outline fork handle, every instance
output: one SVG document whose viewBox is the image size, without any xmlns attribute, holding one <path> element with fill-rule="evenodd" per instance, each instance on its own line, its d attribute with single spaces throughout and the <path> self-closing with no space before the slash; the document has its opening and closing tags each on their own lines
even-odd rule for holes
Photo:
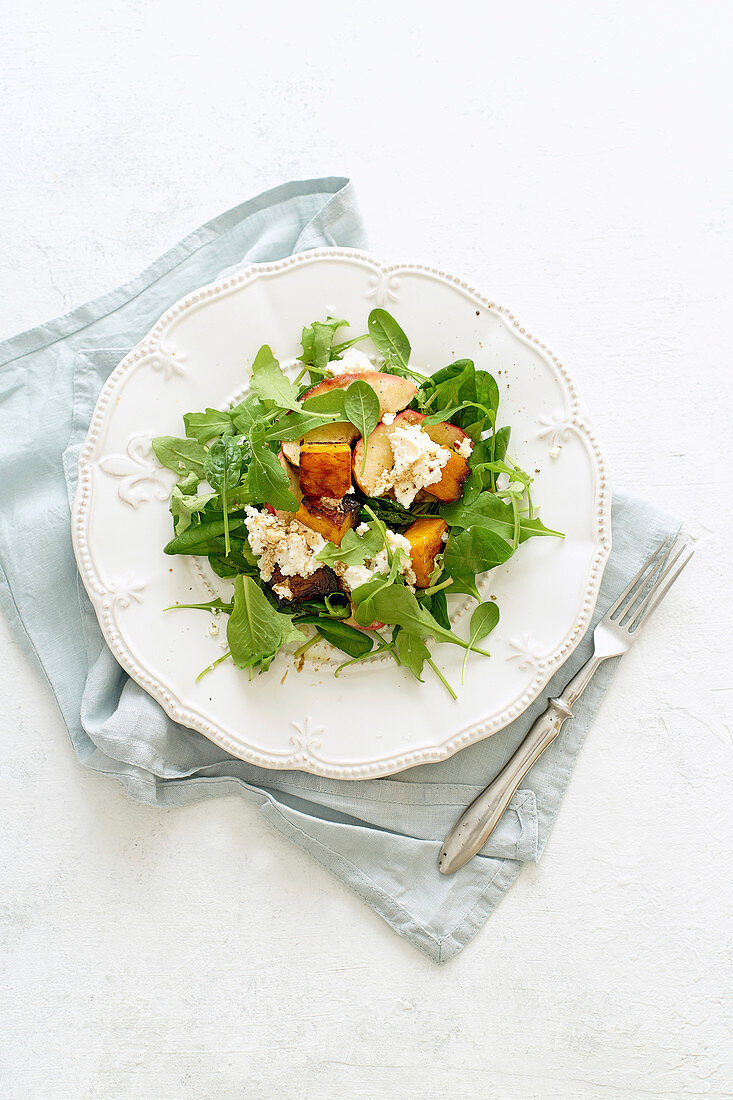
<svg viewBox="0 0 733 1100">
<path fill-rule="evenodd" d="M 454 825 L 443 846 L 438 863 L 440 872 L 447 875 L 460 869 L 481 850 L 501 818 L 519 784 L 539 757 L 557 736 L 564 721 L 573 716 L 571 706 L 581 694 L 604 658 L 594 654 L 571 680 L 559 697 L 551 699 L 547 708 L 536 720 L 514 754 L 490 784 L 480 793 Z"/>
</svg>

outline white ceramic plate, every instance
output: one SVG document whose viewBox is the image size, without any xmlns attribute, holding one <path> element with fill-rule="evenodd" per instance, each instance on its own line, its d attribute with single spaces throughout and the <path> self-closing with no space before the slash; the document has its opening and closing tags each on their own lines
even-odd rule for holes
<svg viewBox="0 0 733 1100">
<path fill-rule="evenodd" d="M 123 667 L 178 721 L 197 730 L 234 755 L 266 767 L 300 769 L 323 775 L 354 779 L 390 774 L 423 762 L 439 760 L 501 728 L 522 713 L 574 648 L 589 625 L 610 545 L 610 490 L 599 445 L 571 377 L 562 365 L 507 312 L 458 279 L 418 265 L 387 265 L 354 250 L 320 249 L 271 264 L 257 264 L 191 294 L 172 307 L 111 375 L 99 398 L 80 460 L 80 481 L 73 514 L 73 537 L 78 564 L 107 642 Z M 464 686 L 460 686 L 461 649 L 445 645 L 434 646 L 436 661 L 460 694 L 455 703 L 429 670 L 423 685 L 382 656 L 333 676 L 343 656 L 321 642 L 297 666 L 291 656 L 278 655 L 269 672 L 251 680 L 227 661 L 196 683 L 196 674 L 222 654 L 226 618 L 222 616 L 218 638 L 209 629 L 217 620 L 206 611 L 162 611 L 174 602 L 199 602 L 232 590 L 199 559 L 164 556 L 162 548 L 172 535 L 168 501 L 174 475 L 158 466 L 149 444 L 154 435 L 183 435 L 182 414 L 241 399 L 256 350 L 267 341 L 284 364 L 296 358 L 302 326 L 328 314 L 349 319 L 353 334 L 365 331 L 368 312 L 377 304 L 391 310 L 410 338 L 415 368 L 428 373 L 457 358 L 469 357 L 496 376 L 502 397 L 499 423 L 512 425 L 510 452 L 536 478 L 533 494 L 544 521 L 567 537 L 530 539 L 506 565 L 483 577 L 481 591 L 498 599 L 502 620 L 489 640 L 492 658 L 471 657 Z M 465 633 L 472 602 L 457 596 L 451 611 L 456 626 Z"/>
</svg>

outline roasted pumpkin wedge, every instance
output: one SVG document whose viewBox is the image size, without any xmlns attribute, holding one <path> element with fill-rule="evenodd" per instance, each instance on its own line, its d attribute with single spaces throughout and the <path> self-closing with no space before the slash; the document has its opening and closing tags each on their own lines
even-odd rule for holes
<svg viewBox="0 0 733 1100">
<path fill-rule="evenodd" d="M 340 545 L 343 538 L 347 531 L 355 526 L 360 506 L 356 500 L 349 496 L 340 501 L 325 501 L 321 498 L 304 496 L 295 518 L 305 525 L 336 545 Z"/>
<path fill-rule="evenodd" d="M 412 563 L 412 567 L 416 577 L 416 586 L 420 588 L 427 588 L 430 584 L 430 579 L 434 569 L 436 557 L 443 547 L 442 535 L 447 531 L 447 523 L 439 517 L 422 517 L 410 525 L 404 532 L 404 537 L 410 542 L 410 555 Z"/>
<path fill-rule="evenodd" d="M 300 451 L 299 467 L 300 485 L 304 496 L 313 497 L 326 497 L 339 500 L 345 496 L 351 487 L 351 448 L 347 442 L 303 442 Z"/>
</svg>

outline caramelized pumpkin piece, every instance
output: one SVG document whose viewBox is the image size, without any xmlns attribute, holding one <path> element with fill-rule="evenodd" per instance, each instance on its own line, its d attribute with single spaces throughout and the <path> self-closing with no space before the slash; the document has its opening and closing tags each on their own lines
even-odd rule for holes
<svg viewBox="0 0 733 1100">
<path fill-rule="evenodd" d="M 345 533 L 355 526 L 360 505 L 354 498 L 346 497 L 339 502 L 325 501 L 317 497 L 304 497 L 295 518 L 305 525 L 336 545 L 340 545 Z"/>
<path fill-rule="evenodd" d="M 445 502 L 457 500 L 461 497 L 463 484 L 470 473 L 470 469 L 465 459 L 455 451 L 450 451 L 450 456 L 447 463 L 442 469 L 442 475 L 440 481 L 425 487 L 427 492 L 438 499 Z"/>
<path fill-rule="evenodd" d="M 435 566 L 436 557 L 443 547 L 442 536 L 447 530 L 447 523 L 439 517 L 422 517 L 410 525 L 404 532 L 404 537 L 410 542 L 410 552 L 412 567 L 416 577 L 416 586 L 420 588 L 427 588 L 430 584 L 430 578 Z"/>
<path fill-rule="evenodd" d="M 300 483 L 304 496 L 342 499 L 351 487 L 351 448 L 347 442 L 305 442 L 301 445 L 299 462 L 300 474 Z"/>
</svg>

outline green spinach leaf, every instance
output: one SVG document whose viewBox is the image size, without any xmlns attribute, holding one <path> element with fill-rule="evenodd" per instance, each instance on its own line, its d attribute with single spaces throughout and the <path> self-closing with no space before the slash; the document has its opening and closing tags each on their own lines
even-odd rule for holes
<svg viewBox="0 0 733 1100">
<path fill-rule="evenodd" d="M 513 540 L 515 529 L 515 515 L 513 507 L 493 493 L 485 491 L 454 502 L 442 508 L 442 516 L 452 528 L 466 528 L 482 527 L 490 529 L 508 541 Z M 548 528 L 537 518 L 531 519 L 521 513 L 518 517 L 519 531 L 518 543 L 521 543 L 534 536 L 548 536 L 563 537 L 561 533 Z"/>
<path fill-rule="evenodd" d="M 361 631 L 335 618 L 326 618 L 312 614 L 297 621 L 314 625 L 318 633 L 327 641 L 352 657 L 362 657 L 371 651 L 373 647 L 373 639 Z"/>
<path fill-rule="evenodd" d="M 500 615 L 498 606 L 492 600 L 478 605 L 474 610 L 471 617 L 469 629 L 469 644 L 464 655 L 461 674 L 461 682 L 464 682 L 466 664 L 470 652 L 474 647 L 476 643 L 492 632 L 498 623 Z"/>
<path fill-rule="evenodd" d="M 214 553 L 216 549 L 215 540 L 224 536 L 224 520 L 208 520 L 199 524 L 191 525 L 180 534 L 175 536 L 164 548 L 164 553 L 171 555 L 185 555 L 205 553 L 209 554 L 209 546 Z M 244 519 L 229 519 L 229 525 L 230 531 L 240 529 L 244 524 Z"/>
<path fill-rule="evenodd" d="M 377 308 L 371 311 L 368 318 L 368 328 L 371 339 L 377 349 L 389 365 L 403 368 L 407 368 L 411 353 L 411 346 L 407 336 L 394 318 L 385 309 Z"/>
<path fill-rule="evenodd" d="M 476 584 L 476 576 L 504 563 L 511 555 L 513 551 L 512 544 L 493 530 L 480 526 L 475 526 L 465 530 L 451 531 L 444 554 L 443 563 L 445 574 L 455 580 L 450 592 L 465 592 L 480 600 Z"/>
<path fill-rule="evenodd" d="M 241 449 L 231 435 L 212 443 L 206 458 L 205 473 L 209 484 L 219 493 L 223 513 L 224 523 L 225 553 L 228 554 L 230 549 L 227 501 L 227 494 L 238 486 L 242 473 L 243 466 Z"/>
<path fill-rule="evenodd" d="M 273 657 L 285 641 L 304 640 L 304 635 L 295 626 L 289 616 L 279 613 L 268 600 L 255 580 L 247 576 L 236 576 L 232 611 L 227 626 L 227 640 L 234 664 L 239 668 L 249 668 L 259 665 L 261 669 L 268 667 Z"/>
<path fill-rule="evenodd" d="M 417 634 L 398 628 L 394 638 L 396 642 L 397 654 L 402 665 L 408 668 L 419 681 L 423 683 L 422 674 L 425 661 L 430 659 L 430 652 L 421 637 Z"/>
<path fill-rule="evenodd" d="M 363 449 L 362 473 L 365 467 L 367 455 L 368 439 L 380 421 L 380 406 L 379 399 L 374 389 L 367 383 L 361 380 L 357 380 L 350 385 L 346 391 L 344 402 L 344 410 L 347 420 L 359 430 L 364 444 Z"/>
</svg>

